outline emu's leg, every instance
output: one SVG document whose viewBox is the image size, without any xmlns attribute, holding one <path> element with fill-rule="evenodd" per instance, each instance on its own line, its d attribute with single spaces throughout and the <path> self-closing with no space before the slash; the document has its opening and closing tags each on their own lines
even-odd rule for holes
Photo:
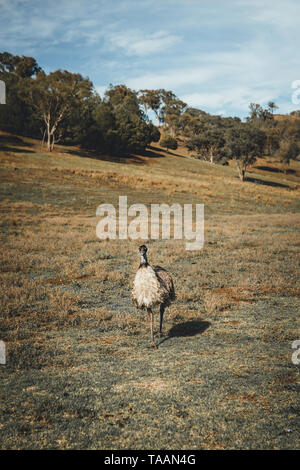
<svg viewBox="0 0 300 470">
<path fill-rule="evenodd" d="M 160 322 L 159 337 L 163 336 L 162 330 L 163 318 L 164 313 L 165 309 L 164 305 L 162 303 L 160 306 Z"/>
<path fill-rule="evenodd" d="M 153 313 L 151 309 L 149 307 L 147 310 L 148 314 L 148 318 L 150 322 L 150 328 L 151 340 L 150 347 L 152 347 L 157 348 L 157 347 L 154 341 L 153 321 Z"/>
</svg>

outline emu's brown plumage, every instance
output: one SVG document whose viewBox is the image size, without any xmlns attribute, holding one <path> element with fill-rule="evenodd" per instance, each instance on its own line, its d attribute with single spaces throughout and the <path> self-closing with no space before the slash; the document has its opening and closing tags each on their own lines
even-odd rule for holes
<svg viewBox="0 0 300 470">
<path fill-rule="evenodd" d="M 163 268 L 159 266 L 151 267 L 146 259 L 147 247 L 143 244 L 139 249 L 141 257 L 141 262 L 135 277 L 132 293 L 132 299 L 137 308 L 146 308 L 150 322 L 151 336 L 151 346 L 156 347 L 154 340 L 153 327 L 153 315 L 152 308 L 159 305 L 160 307 L 160 326 L 159 335 L 162 336 L 162 327 L 164 310 L 168 306 L 175 300 L 175 291 L 172 278 L 168 272 Z"/>
<path fill-rule="evenodd" d="M 159 266 L 155 266 L 153 269 L 159 281 L 164 287 L 167 290 L 168 294 L 164 300 L 164 306 L 166 307 L 170 305 L 172 301 L 174 301 L 176 298 L 175 290 L 172 278 L 168 272 L 163 268 Z"/>
</svg>

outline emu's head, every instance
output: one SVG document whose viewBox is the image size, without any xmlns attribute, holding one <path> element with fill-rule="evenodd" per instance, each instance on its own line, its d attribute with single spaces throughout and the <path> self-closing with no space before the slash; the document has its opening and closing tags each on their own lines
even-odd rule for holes
<svg viewBox="0 0 300 470">
<path fill-rule="evenodd" d="M 147 247 L 145 245 L 141 245 L 139 248 L 139 250 L 141 258 L 141 265 L 143 265 L 148 264 L 147 259 Z"/>
<path fill-rule="evenodd" d="M 147 253 L 147 249 L 146 245 L 141 245 L 140 247 L 139 245 L 139 250 L 141 254 L 145 254 Z"/>
</svg>

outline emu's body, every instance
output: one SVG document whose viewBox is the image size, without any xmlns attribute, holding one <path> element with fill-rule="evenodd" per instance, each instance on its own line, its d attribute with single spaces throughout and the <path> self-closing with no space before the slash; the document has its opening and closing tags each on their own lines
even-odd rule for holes
<svg viewBox="0 0 300 470">
<path fill-rule="evenodd" d="M 151 267 L 148 262 L 146 254 L 147 250 L 147 246 L 143 245 L 139 248 L 141 256 L 141 262 L 135 277 L 132 293 L 133 301 L 137 308 L 143 309 L 146 308 L 149 316 L 151 331 L 151 345 L 156 347 L 154 340 L 153 327 L 153 314 L 152 309 L 157 306 L 160 306 L 160 326 L 159 335 L 162 335 L 162 327 L 164 310 L 171 302 L 175 300 L 175 291 L 172 278 L 168 272 L 163 268 L 159 266 Z"/>
</svg>

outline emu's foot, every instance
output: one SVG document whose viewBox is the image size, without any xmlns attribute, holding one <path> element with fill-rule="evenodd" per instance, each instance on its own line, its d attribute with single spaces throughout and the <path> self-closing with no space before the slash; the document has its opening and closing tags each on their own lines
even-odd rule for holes
<svg viewBox="0 0 300 470">
<path fill-rule="evenodd" d="M 161 338 L 165 336 L 166 335 L 162 332 L 158 332 L 157 335 L 158 338 Z"/>
<path fill-rule="evenodd" d="M 154 341 L 150 343 L 149 348 L 152 349 L 150 348 L 157 349 L 157 346 L 155 342 Z"/>
</svg>

